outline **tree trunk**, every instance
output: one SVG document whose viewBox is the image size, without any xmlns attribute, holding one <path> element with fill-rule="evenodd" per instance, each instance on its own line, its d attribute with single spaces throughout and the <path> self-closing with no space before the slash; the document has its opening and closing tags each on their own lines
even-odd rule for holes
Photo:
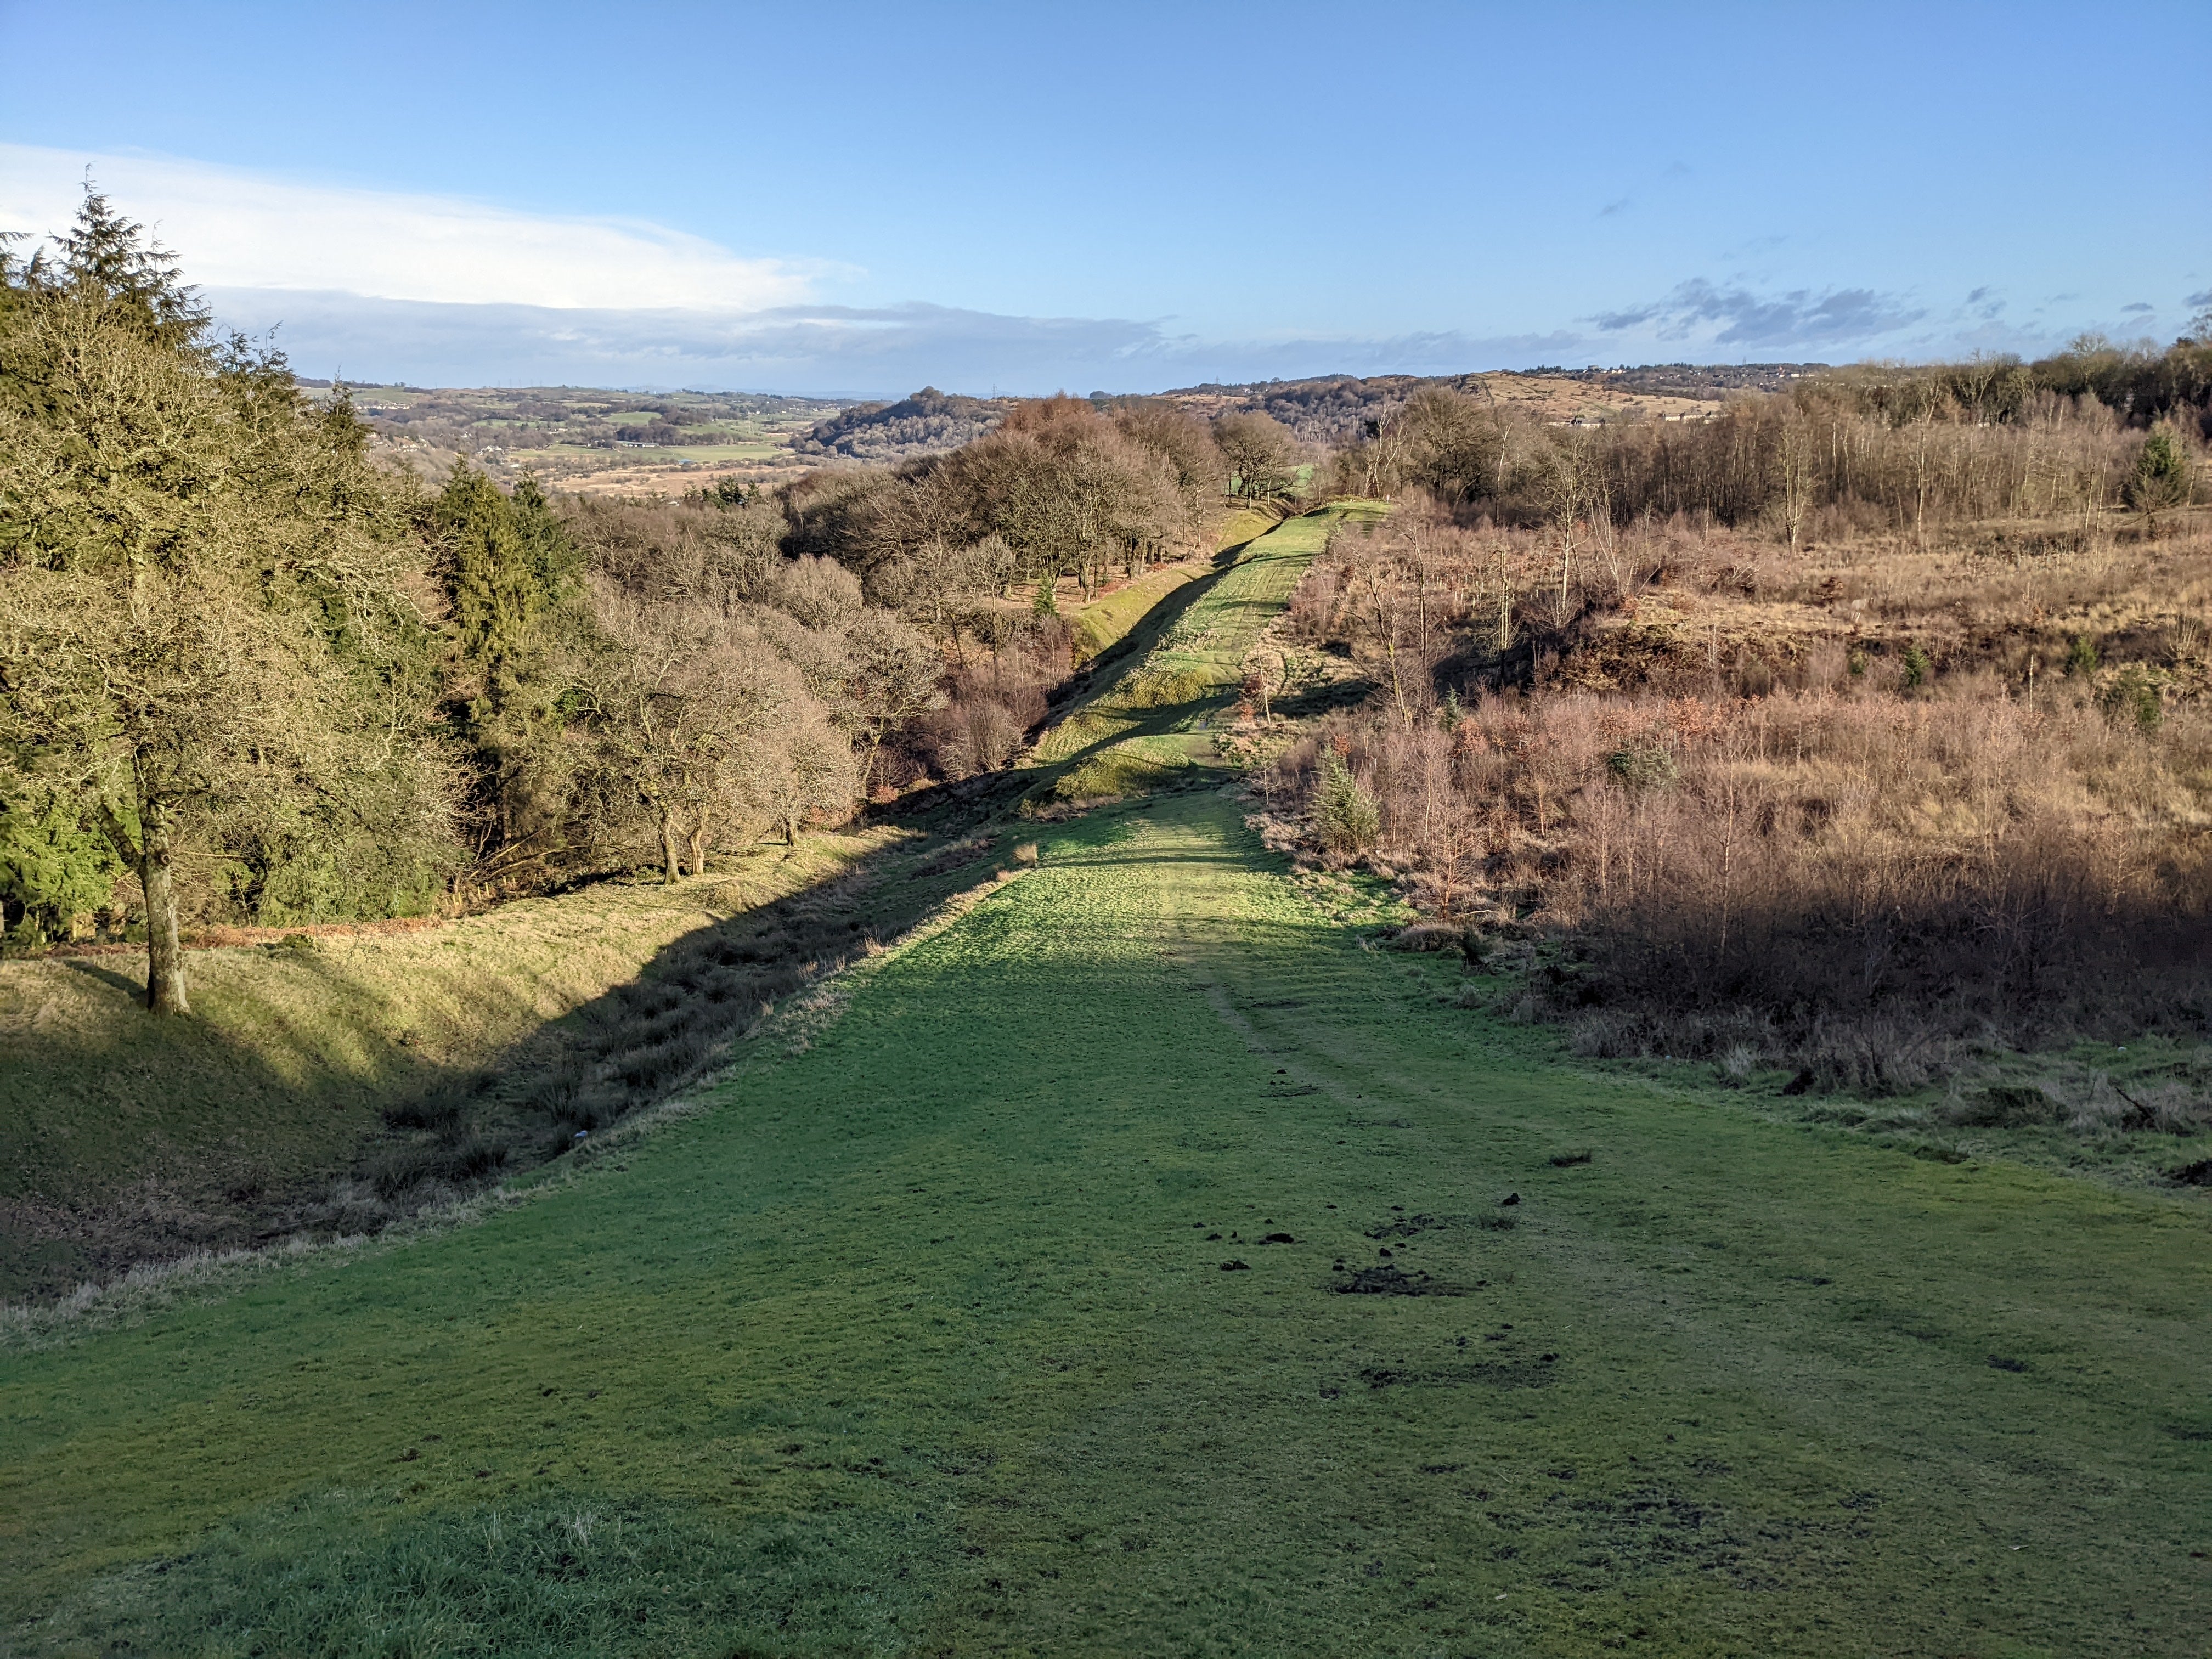
<svg viewBox="0 0 2212 1659">
<path fill-rule="evenodd" d="M 664 805 L 659 812 L 659 831 L 664 857 L 665 878 L 668 884 L 676 884 L 682 874 L 681 865 L 672 810 Z"/>
<path fill-rule="evenodd" d="M 171 849 L 165 812 L 158 805 L 147 811 L 141 820 L 144 827 L 139 869 L 146 906 L 149 953 L 148 1008 L 155 1014 L 183 1016 L 189 1013 L 180 943 L 172 883 Z"/>
<path fill-rule="evenodd" d="M 99 802 L 99 816 L 109 838 L 122 859 L 138 871 L 146 907 L 149 963 L 146 1006 L 154 1014 L 182 1016 L 190 1014 L 172 882 L 173 851 L 166 804 L 142 797 L 138 802 L 140 832 L 135 838 L 106 800 Z"/>
<path fill-rule="evenodd" d="M 702 811 L 688 837 L 691 871 L 694 877 L 707 873 L 707 848 L 708 828 L 707 817 Z"/>
</svg>

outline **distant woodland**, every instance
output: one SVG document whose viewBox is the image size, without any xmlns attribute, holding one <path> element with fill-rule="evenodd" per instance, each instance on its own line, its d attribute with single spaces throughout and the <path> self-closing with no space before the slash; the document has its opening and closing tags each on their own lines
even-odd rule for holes
<svg viewBox="0 0 2212 1659">
<path fill-rule="evenodd" d="M 945 394 L 927 386 L 911 396 L 891 404 L 858 404 L 822 422 L 793 444 L 795 453 L 811 457 L 840 457 L 866 461 L 896 461 L 920 454 L 956 449 L 982 436 L 1008 412 L 1007 401 Z"/>
</svg>

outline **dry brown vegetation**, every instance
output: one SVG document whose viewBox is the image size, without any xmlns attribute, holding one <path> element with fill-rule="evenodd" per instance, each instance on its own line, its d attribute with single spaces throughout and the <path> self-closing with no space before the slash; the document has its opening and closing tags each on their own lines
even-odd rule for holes
<svg viewBox="0 0 2212 1659">
<path fill-rule="evenodd" d="M 1338 541 L 1302 585 L 1286 625 L 1294 643 L 1355 665 L 1375 688 L 1366 706 L 1313 724 L 1262 778 L 1274 833 L 1337 866 L 1364 860 L 1401 878 L 1432 922 L 1408 939 L 1458 941 L 1525 969 L 1517 1006 L 1570 1019 L 1585 1051 L 1790 1064 L 1804 1085 L 1911 1089 L 1984 1050 L 2154 1029 L 2201 1037 L 2212 1003 L 2204 929 L 2212 904 L 2211 525 L 2182 497 L 2149 504 L 2139 479 L 2157 432 L 2193 471 L 2203 455 L 2197 410 L 2181 407 L 2148 434 L 2094 400 L 2047 397 L 2012 423 L 1895 422 L 1841 409 L 1816 481 L 1787 478 L 1789 432 L 1813 400 L 1750 399 L 1704 427 L 1577 435 L 1499 428 L 1479 409 L 1449 410 L 1465 432 L 1540 447 L 1529 467 L 1507 454 L 1507 488 L 1413 496 L 1386 527 Z"/>
</svg>

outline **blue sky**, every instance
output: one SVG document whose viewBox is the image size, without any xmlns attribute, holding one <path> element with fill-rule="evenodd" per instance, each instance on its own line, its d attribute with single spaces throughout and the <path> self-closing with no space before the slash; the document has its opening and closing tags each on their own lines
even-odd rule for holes
<svg viewBox="0 0 2212 1659">
<path fill-rule="evenodd" d="M 958 391 L 1146 390 L 1214 379 L 1661 361 L 1849 360 L 2045 349 L 2083 329 L 2166 341 L 2212 298 L 2212 184 L 2197 115 L 2212 79 L 2212 5 L 1289 5 L 283 6 L 0 2 L 0 228 L 53 228 L 87 166 L 127 212 L 156 224 L 228 321 L 277 334 L 301 373 L 441 384 L 601 383 L 892 396 L 927 381 Z"/>
</svg>

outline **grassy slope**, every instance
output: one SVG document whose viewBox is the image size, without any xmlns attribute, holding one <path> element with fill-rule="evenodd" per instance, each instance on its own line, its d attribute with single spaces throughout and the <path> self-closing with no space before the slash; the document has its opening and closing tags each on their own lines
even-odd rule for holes
<svg viewBox="0 0 2212 1659">
<path fill-rule="evenodd" d="M 1160 567 L 1103 598 L 1075 610 L 1069 617 L 1079 666 L 1108 652 L 1152 616 L 1162 600 L 1188 582 L 1203 580 L 1209 573 L 1202 563 L 1187 562 Z M 1217 529 L 1220 552 L 1233 558 L 1250 542 L 1274 528 L 1279 520 L 1247 507 L 1228 513 Z"/>
<path fill-rule="evenodd" d="M 1068 618 L 1078 663 L 1091 661 L 1123 639 L 1163 599 L 1188 582 L 1201 578 L 1206 572 L 1198 564 L 1184 563 L 1160 567 L 1075 611 Z"/>
<path fill-rule="evenodd" d="M 885 842 L 881 830 L 866 837 L 811 836 L 794 858 L 771 848 L 726 872 L 678 885 L 607 884 L 557 898 L 525 901 L 421 932 L 324 938 L 312 949 L 261 946 L 193 951 L 187 961 L 195 1018 L 152 1022 L 132 1000 L 143 992 L 144 962 L 137 955 L 0 963 L 0 1037 L 9 1060 L 0 1070 L 0 1135 L 9 1152 L 0 1170 L 0 1297 L 101 1272 L 98 1241 L 124 1224 L 147 1255 L 170 1245 L 243 1243 L 260 1222 L 253 1205 L 325 1181 L 380 1124 L 380 1109 L 441 1074 L 484 1063 L 529 1032 L 637 974 L 660 948 L 692 929 L 818 882 Z"/>
<path fill-rule="evenodd" d="M 13 1613 L 64 1604 L 80 1631 L 131 1629 L 140 1650 L 245 1652 L 241 1620 L 283 1652 L 1491 1654 L 2180 1654 L 2202 1650 L 2212 1430 L 2202 1395 L 2210 1262 L 2203 1206 L 1993 1164 L 1942 1164 L 1565 1065 L 1545 1036 L 1438 1004 L 1451 969 L 1364 950 L 1275 872 L 1218 796 L 1191 795 L 1097 815 L 1047 833 L 1042 867 L 882 968 L 809 1053 L 757 1054 L 696 1117 L 470 1231 L 263 1283 L 238 1297 L 4 1363 L 0 1545 Z M 1448 1296 L 1340 1294 L 1382 1252 Z"/>
</svg>

